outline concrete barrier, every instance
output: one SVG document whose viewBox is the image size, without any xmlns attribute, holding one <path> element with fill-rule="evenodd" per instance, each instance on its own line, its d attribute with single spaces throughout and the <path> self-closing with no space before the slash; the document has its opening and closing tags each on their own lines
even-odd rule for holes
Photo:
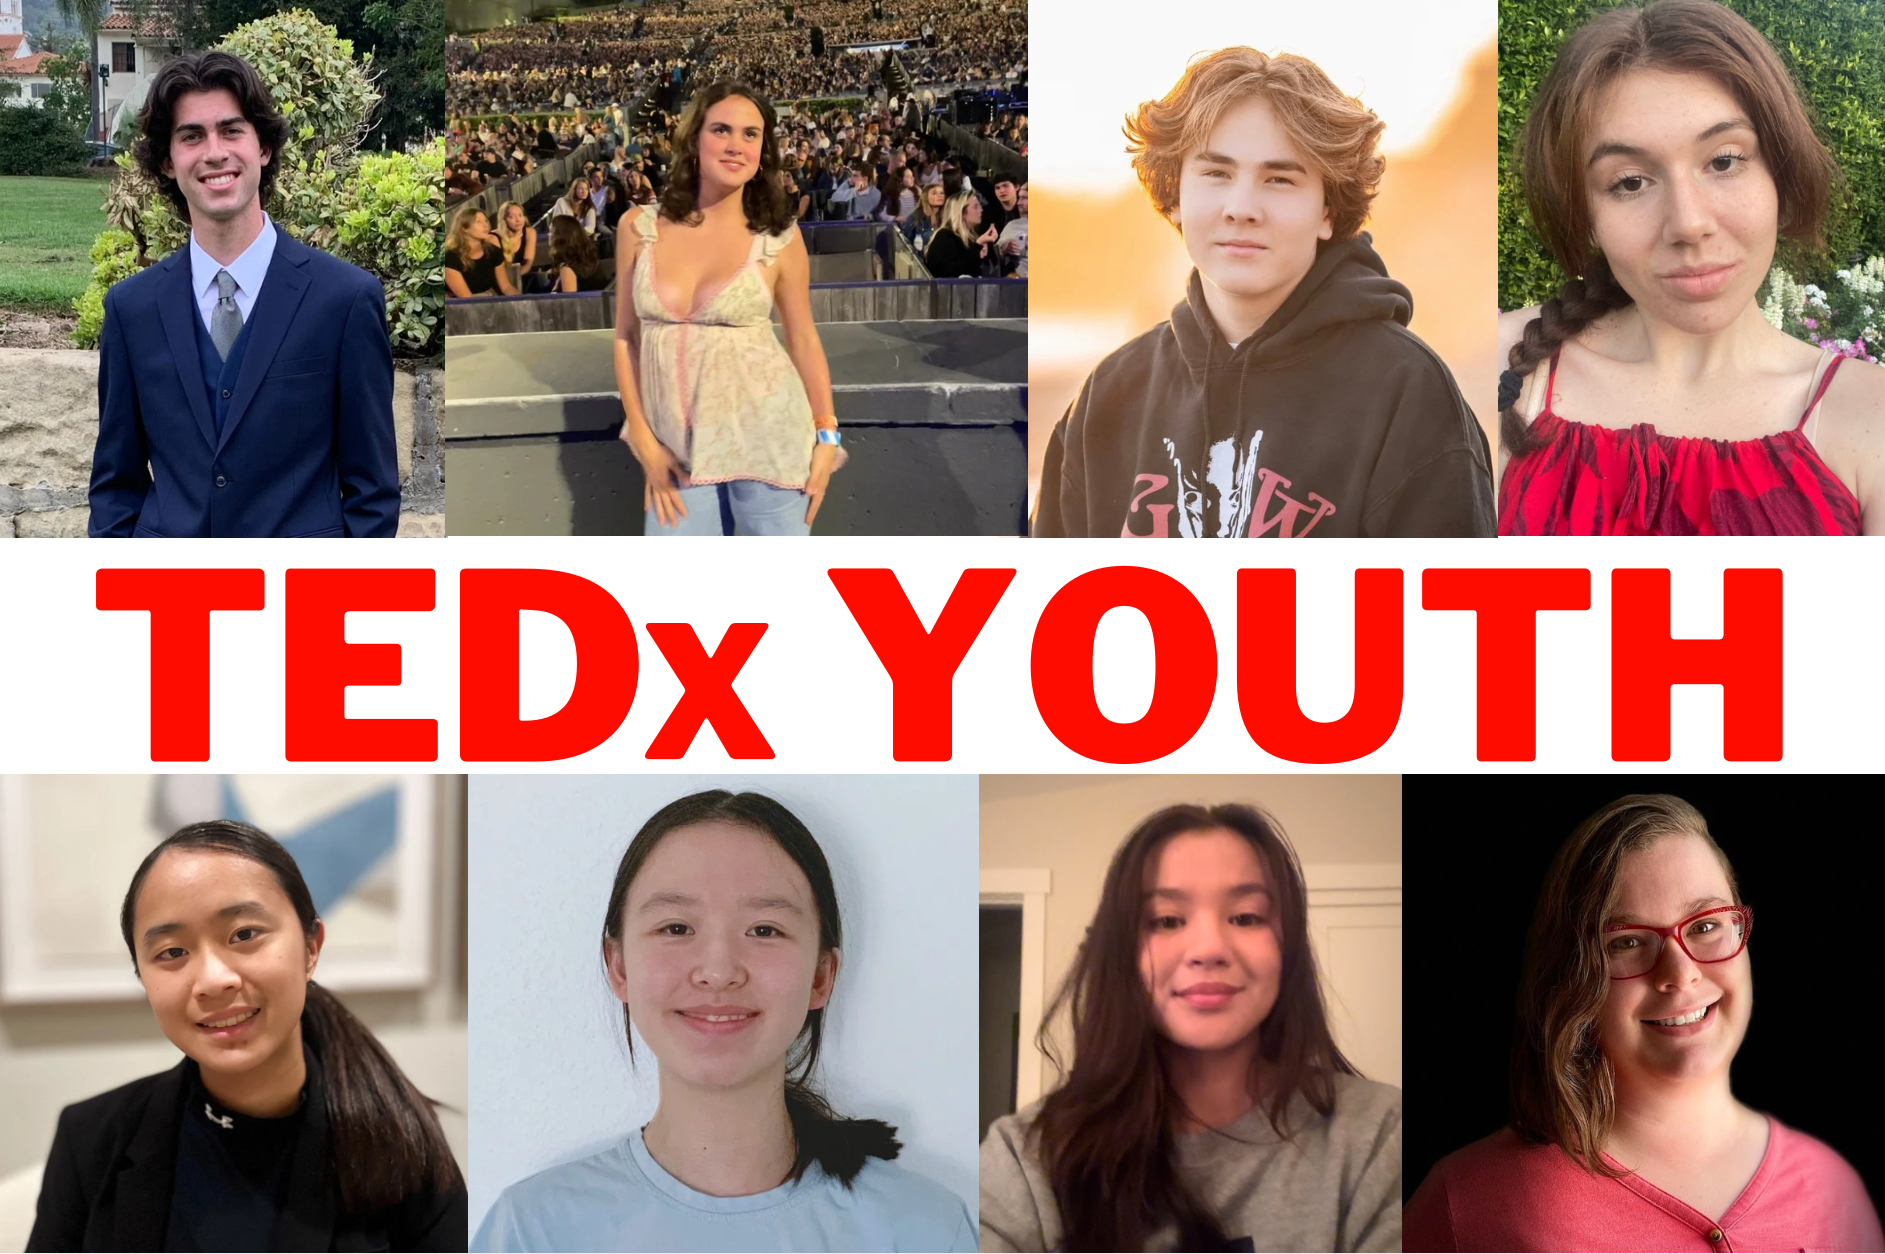
<svg viewBox="0 0 1885 1254">
<path fill-rule="evenodd" d="M 817 534 L 1023 535 L 1026 509 L 1026 321 L 1018 319 L 841 322 L 821 326 L 849 463 L 835 478 L 816 525 Z M 602 328 L 547 334 L 447 335 L 446 360 L 452 393 L 441 411 L 447 471 L 447 525 L 452 534 L 640 534 L 643 524 L 641 470 L 618 437 L 623 415 L 615 388 L 610 330 Z"/>
<path fill-rule="evenodd" d="M 1025 318 L 1028 312 L 1026 279 L 926 279 L 848 284 L 814 284 L 811 289 L 812 317 L 822 326 L 830 323 L 948 319 Z M 454 299 L 446 301 L 447 336 L 610 329 L 614 326 L 615 292 Z"/>
</svg>

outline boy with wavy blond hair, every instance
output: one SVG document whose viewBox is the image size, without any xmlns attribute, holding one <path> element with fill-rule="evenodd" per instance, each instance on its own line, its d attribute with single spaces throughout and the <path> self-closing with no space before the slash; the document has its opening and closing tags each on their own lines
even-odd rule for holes
<svg viewBox="0 0 1885 1254">
<path fill-rule="evenodd" d="M 1494 516 L 1488 443 L 1442 359 L 1407 329 L 1413 303 L 1361 231 L 1387 164 L 1377 150 L 1383 123 L 1306 58 L 1235 46 L 1196 60 L 1164 99 L 1143 103 L 1124 125 L 1134 167 L 1155 208 L 1178 229 L 1196 269 L 1171 319 L 1115 351 L 1094 371 L 1051 438 L 1033 524 L 1038 536 L 1491 536 Z"/>
</svg>

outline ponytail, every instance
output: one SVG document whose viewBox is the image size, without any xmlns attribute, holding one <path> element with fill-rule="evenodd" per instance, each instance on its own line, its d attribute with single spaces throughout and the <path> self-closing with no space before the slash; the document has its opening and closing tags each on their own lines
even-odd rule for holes
<svg viewBox="0 0 1885 1254">
<path fill-rule="evenodd" d="M 364 1024 L 324 987 L 309 980 L 301 1018 L 304 1043 L 321 1070 L 323 1098 L 343 1214 L 357 1215 L 390 1207 L 416 1193 L 454 1189 L 461 1178 L 431 1103 L 410 1081 Z M 320 922 L 310 892 L 295 860 L 279 842 L 255 827 L 229 819 L 187 825 L 157 845 L 136 870 L 121 907 L 121 931 L 136 970 L 137 957 L 132 938 L 136 899 L 144 878 L 162 855 L 173 848 L 224 852 L 257 862 L 272 872 L 296 913 L 304 936 L 312 936 Z"/>
<path fill-rule="evenodd" d="M 841 949 L 842 925 L 833 877 L 821 848 L 804 824 L 778 801 L 759 793 L 709 790 L 672 801 L 647 820 L 627 847 L 618 866 L 601 938 L 605 966 L 610 947 L 623 944 L 622 923 L 632 882 L 655 846 L 672 831 L 700 822 L 717 821 L 741 825 L 771 837 L 806 876 L 818 912 L 821 951 Z M 796 1148 L 790 1179 L 797 1182 L 813 1162 L 849 1189 L 869 1158 L 895 1159 L 902 1148 L 893 1126 L 876 1119 L 850 1119 L 839 1116 L 812 1081 L 820 1051 L 825 1010 L 810 1009 L 787 1055 L 784 1100 Z M 633 1058 L 633 1024 L 626 1003 L 621 1011 L 631 1062 Z"/>
<path fill-rule="evenodd" d="M 1500 376 L 1501 444 L 1510 457 L 1522 456 L 1536 446 L 1527 425 L 1518 412 L 1517 404 L 1524 378 L 1555 355 L 1565 342 L 1575 337 L 1605 315 L 1632 304 L 1632 299 L 1614 278 L 1604 257 L 1595 254 L 1586 265 L 1584 276 L 1565 283 L 1559 295 L 1543 303 L 1537 316 L 1527 323 L 1521 338 L 1510 351 L 1507 371 Z"/>
<path fill-rule="evenodd" d="M 902 1148 L 894 1127 L 877 1119 L 849 1119 L 838 1116 L 822 1095 L 805 1079 L 790 1079 L 785 1087 L 785 1102 L 795 1141 L 795 1155 L 790 1178 L 797 1181 L 814 1161 L 823 1171 L 849 1188 L 869 1158 L 895 1159 Z"/>
<path fill-rule="evenodd" d="M 322 1070 L 324 1102 L 343 1212 L 357 1214 L 388 1208 L 419 1191 L 447 1192 L 459 1181 L 456 1164 L 430 1101 L 412 1084 L 366 1026 L 319 983 L 309 981 L 302 1017 L 303 1037 Z"/>
</svg>

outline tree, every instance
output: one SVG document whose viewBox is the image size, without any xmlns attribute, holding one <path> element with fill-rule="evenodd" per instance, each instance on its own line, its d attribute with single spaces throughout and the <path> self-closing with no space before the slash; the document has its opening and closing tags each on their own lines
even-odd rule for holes
<svg viewBox="0 0 1885 1254">
<path fill-rule="evenodd" d="M 81 56 L 81 63 L 88 66 L 96 49 L 99 30 L 108 13 L 110 0 L 55 0 L 55 9 L 63 20 L 78 27 L 81 33 L 84 51 Z M 87 108 L 82 120 L 84 137 L 90 140 L 97 132 L 97 94 L 88 81 L 86 90 Z"/>
<path fill-rule="evenodd" d="M 84 45 L 78 41 L 72 41 L 44 62 L 45 72 L 52 81 L 50 92 L 42 102 L 42 107 L 60 116 L 78 135 L 89 136 L 92 132 L 92 100 L 90 58 Z"/>
</svg>

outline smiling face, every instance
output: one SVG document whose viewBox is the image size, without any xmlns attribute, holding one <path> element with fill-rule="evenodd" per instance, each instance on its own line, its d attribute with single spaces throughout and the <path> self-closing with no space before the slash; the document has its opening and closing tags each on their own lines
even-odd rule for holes
<svg viewBox="0 0 1885 1254">
<path fill-rule="evenodd" d="M 740 96 L 729 96 L 708 108 L 700 130 L 697 147 L 702 188 L 740 189 L 759 172 L 765 140 L 764 117 L 755 102 Z"/>
<path fill-rule="evenodd" d="M 132 933 L 139 976 L 163 1034 L 207 1072 L 236 1073 L 298 1062 L 301 1048 L 300 1017 L 321 944 L 321 935 L 304 936 L 294 908 L 272 872 L 260 863 L 232 853 L 210 850 L 174 850 L 164 853 L 149 870 L 136 897 Z"/>
<path fill-rule="evenodd" d="M 1695 335 L 1722 330 L 1745 311 L 1772 265 L 1777 235 L 1778 195 L 1745 109 L 1722 85 L 1705 75 L 1640 69 L 1621 76 L 1604 97 L 1587 138 L 1585 182 L 1596 243 L 1618 281 L 1646 315 Z"/>
<path fill-rule="evenodd" d="M 181 94 L 175 102 L 168 157 L 161 169 L 176 182 L 189 207 L 192 220 L 230 221 L 259 210 L 257 198 L 263 169 L 274 155 L 263 146 L 232 91 L 222 88 Z"/>
<path fill-rule="evenodd" d="M 512 233 L 521 232 L 527 224 L 527 219 L 522 205 L 516 202 L 509 202 L 502 211 L 502 218 L 505 230 Z"/>
<path fill-rule="evenodd" d="M 1718 1076 L 1726 1072 L 1745 1035 L 1752 1006 L 1752 981 L 1748 950 L 1722 962 L 1697 963 L 1675 941 L 1665 939 L 1655 966 L 1643 977 L 1611 980 L 1597 1021 L 1601 1048 L 1623 1084 L 1651 1084 Z M 1619 863 L 1617 902 L 1605 927 L 1628 922 L 1668 928 L 1709 907 L 1735 904 L 1725 871 L 1709 845 L 1697 836 L 1676 834 L 1625 855 Z M 1695 1011 L 1706 1011 L 1699 1021 L 1676 1024 L 1667 1021 L 1690 1018 Z"/>
<path fill-rule="evenodd" d="M 716 820 L 674 829 L 650 852 L 630 887 L 621 924 L 621 942 L 605 945 L 610 984 L 660 1063 L 662 1082 L 716 1089 L 782 1083 L 786 1055 L 810 1013 L 828 1001 L 839 964 L 836 950 L 820 951 L 820 921 L 807 877 L 773 838 L 747 826 Z"/>
<path fill-rule="evenodd" d="M 1202 148 L 1188 154 L 1181 170 L 1176 218 L 1188 252 L 1204 279 L 1232 297 L 1279 305 L 1306 275 L 1316 259 L 1318 241 L 1331 238 L 1332 228 L 1325 204 L 1322 180 L 1308 156 L 1297 147 L 1263 96 L 1252 95 L 1224 110 Z"/>
<path fill-rule="evenodd" d="M 1282 972 L 1282 948 L 1270 881 L 1264 861 L 1248 839 L 1222 828 L 1174 835 L 1146 861 L 1141 971 L 1161 1034 L 1178 1047 L 1203 1051 L 1230 1050 L 1251 1040 L 1276 1003 Z"/>
</svg>

